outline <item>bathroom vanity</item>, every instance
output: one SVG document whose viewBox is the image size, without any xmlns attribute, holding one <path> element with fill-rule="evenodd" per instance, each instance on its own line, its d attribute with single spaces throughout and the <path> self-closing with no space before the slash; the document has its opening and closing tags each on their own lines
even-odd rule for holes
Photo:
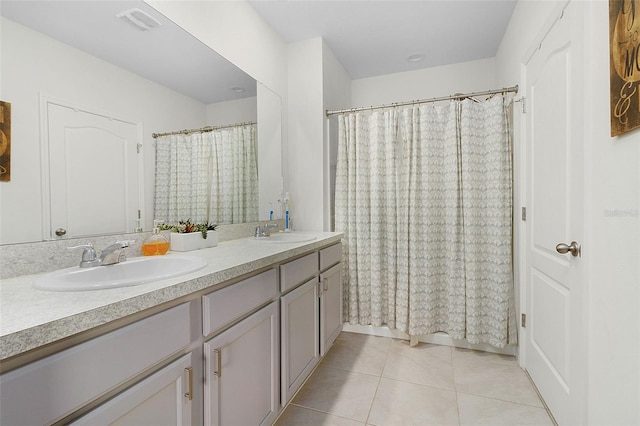
<svg viewBox="0 0 640 426">
<path fill-rule="evenodd" d="M 339 233 L 313 233 L 311 241 L 278 243 L 245 238 L 221 243 L 216 247 L 187 253 L 205 259 L 208 264 L 204 269 L 179 277 L 131 287 L 81 292 L 50 292 L 33 289 L 32 284 L 38 275 L 18 277 L 0 281 L 0 296 L 2 300 L 0 348 L 2 352 L 0 387 L 1 400 L 0 423 L 13 425 L 63 423 L 88 424 L 109 424 L 114 422 L 156 424 L 170 422 L 177 424 L 271 424 L 327 351 L 342 328 L 342 252 Z"/>
</svg>

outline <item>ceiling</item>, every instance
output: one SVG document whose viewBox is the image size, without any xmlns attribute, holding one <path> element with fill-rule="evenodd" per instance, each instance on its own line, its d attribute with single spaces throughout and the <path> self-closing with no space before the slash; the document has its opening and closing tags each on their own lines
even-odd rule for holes
<svg viewBox="0 0 640 426">
<path fill-rule="evenodd" d="M 320 0 L 248 0 L 254 9 L 289 43 L 320 37 L 324 39 L 352 79 L 368 77 L 493 57 L 496 53 L 515 6 L 516 0 Z M 255 81 L 141 0 L 110 0 L 106 1 L 70 0 L 1 0 L 0 13 L 6 17 L 207 104 L 256 95 Z M 131 8 L 139 8 L 163 24 L 153 30 L 141 31 L 114 15 Z M 232 87 L 245 87 L 246 93 L 233 92 Z M 413 62 L 406 59 L 412 55 L 419 55 L 421 60 Z"/>
<path fill-rule="evenodd" d="M 368 77 L 494 57 L 505 32 L 517 0 L 411 0 L 248 0 L 254 8 L 288 43 L 301 41 L 322 36 L 352 79 Z M 415 63 L 406 59 L 412 55 L 419 55 L 423 58 Z"/>
</svg>

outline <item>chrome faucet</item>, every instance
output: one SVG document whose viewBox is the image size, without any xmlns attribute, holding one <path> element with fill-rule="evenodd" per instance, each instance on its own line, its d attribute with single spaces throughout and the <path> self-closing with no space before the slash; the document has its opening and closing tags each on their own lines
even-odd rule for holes
<svg viewBox="0 0 640 426">
<path fill-rule="evenodd" d="M 91 243 L 66 248 L 69 250 L 83 249 L 82 260 L 79 265 L 80 268 L 111 265 L 126 260 L 125 248 L 129 247 L 130 241 L 117 241 L 104 249 L 98 258 L 96 251 Z"/>
<path fill-rule="evenodd" d="M 270 236 L 270 232 L 278 226 L 277 224 L 266 224 L 263 226 L 256 226 L 255 231 L 255 238 L 262 238 Z"/>
<path fill-rule="evenodd" d="M 121 262 L 126 260 L 126 255 L 125 250 L 129 245 L 129 241 L 118 241 L 102 250 L 99 260 L 101 264 L 105 266 Z"/>
</svg>

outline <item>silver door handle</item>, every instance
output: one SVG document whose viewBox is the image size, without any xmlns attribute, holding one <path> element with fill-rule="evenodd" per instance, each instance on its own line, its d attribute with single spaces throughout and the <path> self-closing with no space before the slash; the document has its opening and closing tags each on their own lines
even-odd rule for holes
<svg viewBox="0 0 640 426">
<path fill-rule="evenodd" d="M 219 378 L 221 377 L 222 363 L 222 349 L 214 349 L 213 351 L 216 356 L 216 363 L 217 361 L 216 370 L 212 373 Z"/>
<path fill-rule="evenodd" d="M 184 397 L 191 401 L 193 398 L 193 368 L 191 367 L 186 367 L 183 372 L 186 373 L 187 377 L 186 376 L 187 384 L 187 390 L 184 395 Z"/>
<path fill-rule="evenodd" d="M 561 254 L 571 253 L 573 255 L 572 256 L 576 257 L 581 255 L 581 249 L 580 245 L 576 242 L 572 241 L 570 245 L 565 244 L 563 243 L 559 243 L 556 247 L 556 251 Z"/>
</svg>

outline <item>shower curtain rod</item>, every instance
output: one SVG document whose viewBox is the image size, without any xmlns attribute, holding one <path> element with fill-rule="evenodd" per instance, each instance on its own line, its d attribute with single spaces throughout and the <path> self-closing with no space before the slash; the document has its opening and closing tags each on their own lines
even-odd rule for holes
<svg viewBox="0 0 640 426">
<path fill-rule="evenodd" d="M 500 89 L 477 92 L 473 92 L 465 94 L 459 93 L 453 95 L 428 99 L 402 102 L 376 106 L 355 108 L 331 111 L 326 109 L 326 115 L 327 117 L 338 114 L 371 110 L 390 108 L 402 106 L 413 105 L 456 99 L 460 100 L 477 96 L 493 95 L 494 94 L 512 92 L 518 93 L 518 85 L 513 86 Z"/>
<path fill-rule="evenodd" d="M 195 129 L 187 129 L 178 131 L 162 133 L 152 133 L 152 137 L 155 138 L 162 136 L 174 135 L 179 134 L 183 134 L 187 135 L 195 133 L 203 133 L 226 128 L 238 127 L 248 125 L 253 125 L 258 124 L 255 122 L 242 122 L 240 123 L 217 126 L 206 126 L 201 128 Z"/>
</svg>

